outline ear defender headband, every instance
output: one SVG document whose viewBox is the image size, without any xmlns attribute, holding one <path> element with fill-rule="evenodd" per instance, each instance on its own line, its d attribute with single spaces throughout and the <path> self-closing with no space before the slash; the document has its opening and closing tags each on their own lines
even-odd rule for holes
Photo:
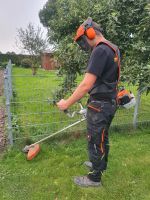
<svg viewBox="0 0 150 200">
<path fill-rule="evenodd" d="M 89 39 L 91 40 L 95 38 L 96 34 L 96 33 L 92 25 L 92 19 L 90 16 L 86 21 L 84 25 L 85 30 L 85 34 L 88 38 Z"/>
<path fill-rule="evenodd" d="M 77 41 L 81 36 L 86 35 L 88 38 L 89 39 L 91 40 L 95 38 L 96 34 L 96 33 L 92 25 L 92 19 L 90 16 L 78 29 L 76 35 L 74 39 L 74 41 Z"/>
</svg>

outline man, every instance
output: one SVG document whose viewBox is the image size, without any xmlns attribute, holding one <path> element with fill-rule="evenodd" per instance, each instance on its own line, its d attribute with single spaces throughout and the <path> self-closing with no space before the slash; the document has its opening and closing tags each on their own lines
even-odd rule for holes
<svg viewBox="0 0 150 200">
<path fill-rule="evenodd" d="M 78 29 L 76 35 L 75 40 L 84 51 L 91 50 L 92 51 L 84 78 L 82 81 L 70 97 L 66 100 L 63 99 L 58 102 L 57 105 L 60 110 L 66 110 L 72 105 L 80 99 L 88 92 L 90 96 L 88 101 L 87 120 L 88 142 L 88 148 L 89 158 L 90 162 L 85 162 L 86 165 L 90 167 L 90 171 L 87 176 L 83 176 L 75 177 L 74 181 L 77 185 L 84 186 L 97 186 L 101 185 L 101 177 L 104 170 L 106 170 L 107 166 L 109 147 L 108 134 L 108 130 L 115 113 L 116 108 L 117 85 L 119 80 L 120 66 L 119 50 L 115 45 L 106 40 L 102 34 L 102 29 L 97 23 L 93 22 L 91 18 L 88 18 Z"/>
</svg>

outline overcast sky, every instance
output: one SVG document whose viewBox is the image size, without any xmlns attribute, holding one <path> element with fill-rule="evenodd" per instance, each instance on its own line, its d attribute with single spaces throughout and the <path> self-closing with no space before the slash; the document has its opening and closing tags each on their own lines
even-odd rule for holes
<svg viewBox="0 0 150 200">
<path fill-rule="evenodd" d="M 17 29 L 18 28 L 23 27 L 21 28 L 26 28 L 29 22 L 33 23 L 33 24 L 42 26 L 39 19 L 38 14 L 39 10 L 42 9 L 47 0 L 0 0 L 0 51 L 4 53 L 8 51 L 14 51 L 17 53 L 21 52 L 19 51 L 15 44 L 16 39 Z"/>
</svg>

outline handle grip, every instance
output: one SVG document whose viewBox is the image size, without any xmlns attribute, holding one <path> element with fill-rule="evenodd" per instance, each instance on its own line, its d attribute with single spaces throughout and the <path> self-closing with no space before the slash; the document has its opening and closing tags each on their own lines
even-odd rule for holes
<svg viewBox="0 0 150 200">
<path fill-rule="evenodd" d="M 64 113 L 67 114 L 68 114 L 68 110 L 64 110 Z"/>
<path fill-rule="evenodd" d="M 56 100 L 50 100 L 48 97 L 48 102 L 54 104 L 52 105 L 56 105 Z M 64 110 L 65 115 L 66 114 L 69 114 L 68 110 Z"/>
</svg>

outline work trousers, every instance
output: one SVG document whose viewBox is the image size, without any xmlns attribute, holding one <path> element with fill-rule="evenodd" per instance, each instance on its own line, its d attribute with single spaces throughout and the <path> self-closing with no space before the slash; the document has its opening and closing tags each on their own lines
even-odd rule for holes
<svg viewBox="0 0 150 200">
<path fill-rule="evenodd" d="M 109 149 L 109 138 L 108 131 L 113 118 L 116 111 L 116 102 L 114 101 L 106 101 L 102 100 L 98 101 L 94 100 L 89 100 L 88 104 L 87 117 L 87 129 L 88 147 L 89 159 L 92 163 L 92 168 L 90 172 L 88 173 L 88 177 L 92 180 L 98 182 L 101 180 L 101 176 L 104 170 L 106 170 L 107 166 Z"/>
</svg>

